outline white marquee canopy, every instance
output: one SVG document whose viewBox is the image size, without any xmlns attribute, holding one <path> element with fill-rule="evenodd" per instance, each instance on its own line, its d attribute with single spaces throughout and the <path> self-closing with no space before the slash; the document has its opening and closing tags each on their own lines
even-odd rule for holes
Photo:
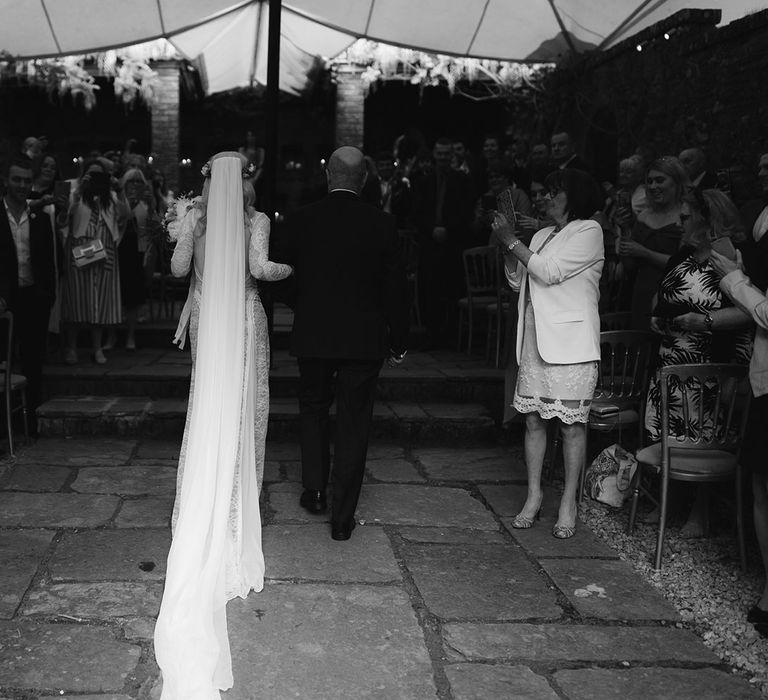
<svg viewBox="0 0 768 700">
<path fill-rule="evenodd" d="M 578 46 L 607 48 L 684 8 L 721 9 L 723 25 L 768 5 L 768 0 L 284 0 L 281 21 L 281 88 L 294 93 L 302 89 L 307 69 L 317 57 L 332 58 L 360 37 L 442 54 L 515 61 L 550 60 L 545 51 L 565 28 Z M 199 59 L 204 66 L 209 93 L 266 81 L 268 3 L 255 0 L 0 0 L 0 50 L 21 58 L 79 54 L 145 42 L 162 37 L 168 38 L 185 58 Z"/>
</svg>

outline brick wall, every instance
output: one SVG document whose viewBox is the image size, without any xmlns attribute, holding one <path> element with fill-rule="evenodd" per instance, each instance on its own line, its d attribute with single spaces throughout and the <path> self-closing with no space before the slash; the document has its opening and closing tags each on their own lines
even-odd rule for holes
<svg viewBox="0 0 768 700">
<path fill-rule="evenodd" d="M 157 94 L 158 98 L 152 108 L 151 119 L 152 144 L 151 149 L 154 155 L 157 167 L 164 173 L 168 187 L 174 191 L 178 191 L 179 179 L 179 133 L 180 82 L 179 77 L 179 63 L 175 61 L 159 61 L 152 64 L 153 69 L 158 73 L 160 84 Z"/>
<path fill-rule="evenodd" d="M 336 116 L 335 143 L 336 147 L 347 145 L 362 149 L 364 138 L 364 109 L 365 95 L 363 82 L 360 78 L 363 68 L 354 65 L 346 64 L 337 67 L 336 76 Z"/>
<path fill-rule="evenodd" d="M 631 154 L 639 145 L 659 154 L 677 154 L 685 146 L 700 146 L 708 155 L 711 169 L 732 168 L 736 197 L 743 198 L 751 194 L 758 154 L 768 151 L 768 49 L 768 11 L 762 11 L 720 28 L 714 26 L 719 18 L 714 11 L 684 10 L 604 53 L 591 56 L 561 71 L 555 80 L 560 106 L 550 119 L 551 124 L 573 130 L 586 155 L 604 172 L 616 164 L 606 163 L 606 152 L 616 158 Z M 643 44 L 642 52 L 635 49 L 638 43 Z"/>
</svg>

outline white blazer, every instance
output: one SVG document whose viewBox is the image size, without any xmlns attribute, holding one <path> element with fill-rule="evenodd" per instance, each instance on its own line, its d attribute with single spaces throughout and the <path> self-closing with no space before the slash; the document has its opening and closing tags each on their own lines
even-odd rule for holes
<svg viewBox="0 0 768 700">
<path fill-rule="evenodd" d="M 604 264 L 604 246 L 602 229 L 594 220 L 577 220 L 569 223 L 551 239 L 539 253 L 534 252 L 523 271 L 518 306 L 517 346 L 516 351 L 519 363 L 521 355 L 526 304 L 529 298 L 533 306 L 538 350 L 542 358 L 549 364 L 569 364 L 600 360 L 599 282 Z M 533 251 L 539 250 L 555 227 L 546 227 L 535 234 L 529 247 Z"/>
</svg>

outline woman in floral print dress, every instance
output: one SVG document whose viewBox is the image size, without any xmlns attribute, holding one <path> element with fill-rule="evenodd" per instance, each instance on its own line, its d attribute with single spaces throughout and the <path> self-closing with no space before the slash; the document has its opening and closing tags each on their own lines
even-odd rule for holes
<svg viewBox="0 0 768 700">
<path fill-rule="evenodd" d="M 714 239 L 731 236 L 740 229 L 739 217 L 734 205 L 726 195 L 716 190 L 706 190 L 702 193 L 694 192 L 684 200 L 680 216 L 684 231 L 680 250 L 671 257 L 660 286 L 650 328 L 662 335 L 657 368 L 670 365 L 715 362 L 748 363 L 751 352 L 752 323 L 750 319 L 730 302 L 719 287 L 719 276 L 710 263 L 711 243 Z M 698 424 L 698 409 L 691 406 L 684 412 L 682 404 L 683 392 L 672 388 L 671 400 L 676 407 L 671 413 L 670 431 L 682 434 L 685 413 L 695 432 L 705 431 L 712 425 L 714 406 L 704 410 L 702 426 Z M 650 441 L 659 441 L 661 436 L 661 392 L 658 370 L 648 392 L 645 416 L 645 427 Z M 708 488 L 700 484 L 692 511 L 683 529 L 683 535 L 694 537 L 705 535 L 708 528 Z"/>
</svg>

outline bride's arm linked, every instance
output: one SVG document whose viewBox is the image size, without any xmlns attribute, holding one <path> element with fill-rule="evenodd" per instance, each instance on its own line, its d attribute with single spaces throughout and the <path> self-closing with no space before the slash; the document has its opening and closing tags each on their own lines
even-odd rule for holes
<svg viewBox="0 0 768 700">
<path fill-rule="evenodd" d="M 188 273 L 191 267 L 194 250 L 194 231 L 200 217 L 200 211 L 196 208 L 192 208 L 184 217 L 179 226 L 179 231 L 171 261 L 171 272 L 174 277 L 185 277 Z"/>
<path fill-rule="evenodd" d="M 267 215 L 261 212 L 255 212 L 249 219 L 250 230 L 249 261 L 250 272 L 253 277 L 259 280 L 275 282 L 289 277 L 294 270 L 290 265 L 272 262 L 268 258 L 270 227 L 270 221 Z"/>
</svg>

